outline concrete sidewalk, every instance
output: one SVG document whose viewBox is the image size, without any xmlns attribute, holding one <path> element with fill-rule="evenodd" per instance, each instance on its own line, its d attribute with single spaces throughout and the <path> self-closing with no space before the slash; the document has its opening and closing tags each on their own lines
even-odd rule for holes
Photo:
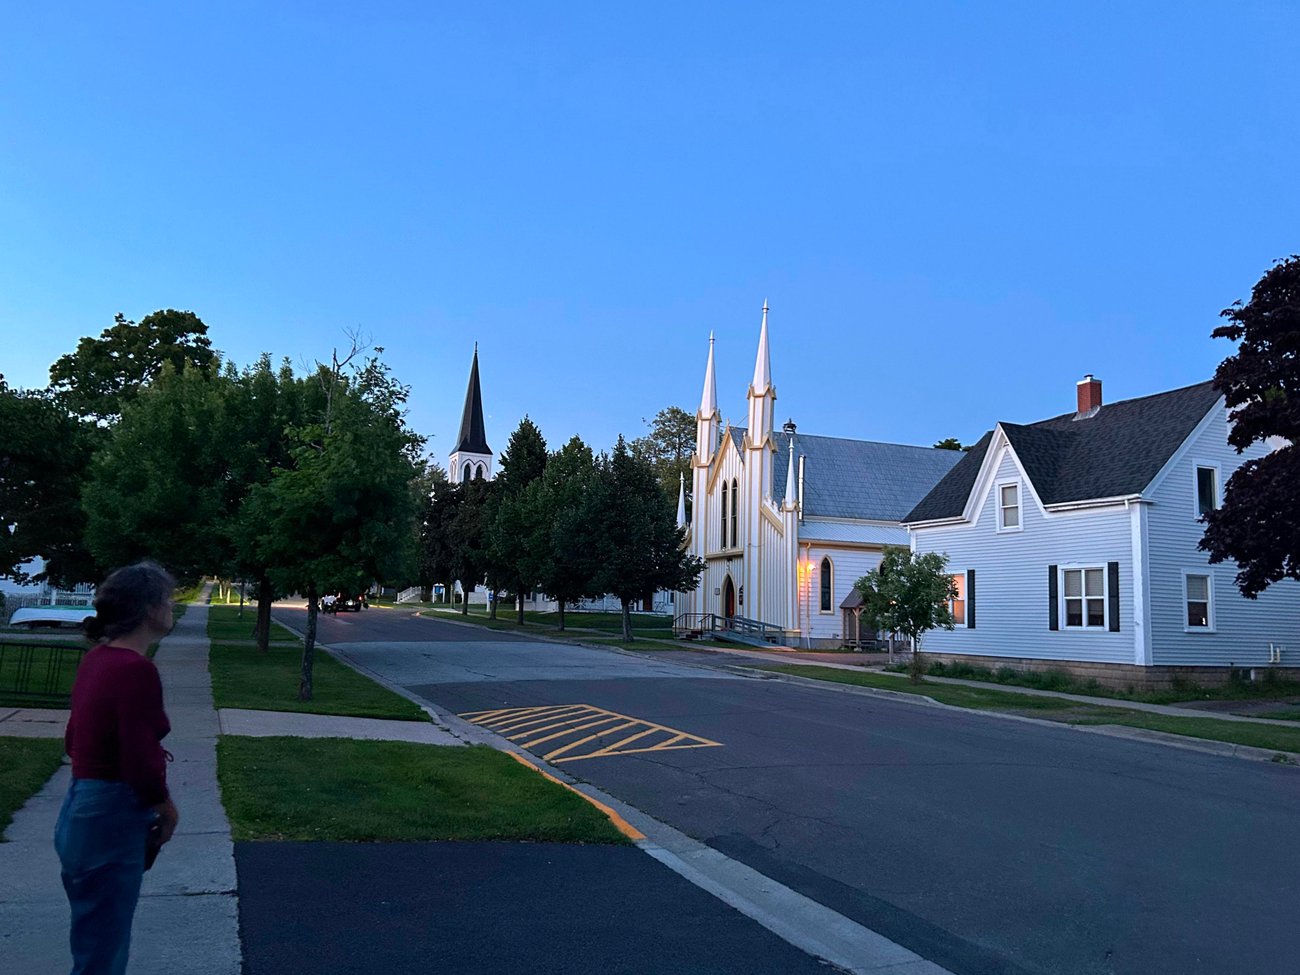
<svg viewBox="0 0 1300 975">
<path fill-rule="evenodd" d="M 401 741 L 437 745 L 459 746 L 466 743 L 441 726 L 429 722 L 326 715 L 308 713 L 234 709 L 221 709 L 218 713 L 221 734 L 255 737 L 283 736 L 311 738 L 346 738 L 366 740 Z"/>
<path fill-rule="evenodd" d="M 168 768 L 169 787 L 182 816 L 178 832 L 146 877 L 133 931 L 130 975 L 238 975 L 242 967 L 236 904 L 236 873 L 229 826 L 220 799 L 216 777 L 216 737 L 219 730 L 208 670 L 207 605 L 191 604 L 171 635 L 162 641 L 155 659 L 163 681 L 165 705 L 174 730 L 163 743 L 176 759 Z M 3 971 L 32 975 L 65 975 L 72 963 L 68 943 L 68 907 L 59 876 L 60 868 L 52 843 L 55 822 L 71 773 L 66 765 L 16 815 L 0 848 L 0 955 Z M 9 727 L 17 714 L 4 721 L 4 735 L 13 733 Z"/>
</svg>

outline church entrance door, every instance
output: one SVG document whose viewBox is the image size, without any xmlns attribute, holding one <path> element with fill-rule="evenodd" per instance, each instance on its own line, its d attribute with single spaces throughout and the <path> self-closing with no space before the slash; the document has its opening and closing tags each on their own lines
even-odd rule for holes
<svg viewBox="0 0 1300 975">
<path fill-rule="evenodd" d="M 723 590 L 723 600 L 724 614 L 726 619 L 731 619 L 735 617 L 736 613 L 736 594 L 734 584 L 730 576 L 727 576 Z"/>
</svg>

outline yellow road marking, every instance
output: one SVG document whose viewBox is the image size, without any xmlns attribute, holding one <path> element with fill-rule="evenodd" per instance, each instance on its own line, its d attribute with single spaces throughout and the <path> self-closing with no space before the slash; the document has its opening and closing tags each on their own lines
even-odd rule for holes
<svg viewBox="0 0 1300 975">
<path fill-rule="evenodd" d="M 522 747 L 529 748 L 565 736 L 614 721 L 620 720 L 621 716 L 606 715 L 596 720 L 562 730 L 549 735 L 522 743 Z M 608 730 L 598 733 L 595 737 L 608 733 Z"/>
<path fill-rule="evenodd" d="M 521 764 L 535 771 L 546 779 L 563 787 L 576 794 L 591 804 L 607 816 L 616 829 L 631 840 L 635 842 L 646 839 L 645 835 L 635 828 L 609 806 L 589 796 L 567 783 L 548 773 L 533 763 L 514 752 L 506 752 L 514 759 Z"/>
<path fill-rule="evenodd" d="M 620 725 L 605 729 L 552 751 L 543 756 L 544 760 L 549 761 L 558 756 L 574 749 L 595 739 L 604 737 L 612 733 L 624 730 L 636 725 L 637 721 L 627 721 Z"/>
<path fill-rule="evenodd" d="M 522 748 L 532 748 L 553 741 L 570 738 L 543 756 L 545 760 L 560 763 L 594 758 L 704 747 L 721 747 L 721 743 L 659 724 L 589 705 L 571 704 L 498 709 L 463 713 L 461 717 L 521 744 Z M 634 733 L 584 754 L 569 754 L 593 742 L 629 729 Z M 627 747 L 657 734 L 666 736 L 655 744 L 635 748 Z"/>
</svg>

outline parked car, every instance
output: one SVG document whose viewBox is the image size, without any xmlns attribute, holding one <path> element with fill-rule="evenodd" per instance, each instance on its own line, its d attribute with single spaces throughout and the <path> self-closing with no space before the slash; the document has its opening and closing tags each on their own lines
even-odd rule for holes
<svg viewBox="0 0 1300 975">
<path fill-rule="evenodd" d="M 334 605 L 334 613 L 346 611 L 353 612 L 360 612 L 364 605 L 364 601 L 361 596 L 353 595 L 344 596 L 340 595 Z"/>
</svg>

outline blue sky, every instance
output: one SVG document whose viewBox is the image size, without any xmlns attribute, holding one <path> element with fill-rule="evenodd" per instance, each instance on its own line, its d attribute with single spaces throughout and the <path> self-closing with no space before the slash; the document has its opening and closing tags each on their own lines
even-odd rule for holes
<svg viewBox="0 0 1300 975">
<path fill-rule="evenodd" d="M 443 458 L 456 431 L 473 342 L 479 341 L 490 441 L 497 450 L 526 411 L 555 445 L 575 432 L 602 448 L 665 405 L 697 406 L 709 331 L 716 330 L 721 409 L 742 423 L 763 298 L 769 299 L 777 414 L 807 432 L 923 444 L 951 434 L 969 442 L 999 419 L 1026 422 L 1072 409 L 1075 381 L 1088 371 L 1102 377 L 1108 401 L 1207 379 L 1230 345 L 1208 338 L 1219 310 L 1248 291 L 1273 260 L 1300 249 L 1300 203 L 1294 176 L 1300 141 L 1291 105 L 1300 7 L 1286 3 L 1159 4 L 374 4 L 20 5 L 7 9 L 0 50 L 0 369 L 13 384 L 43 385 L 50 361 L 124 312 L 135 319 L 163 306 L 193 309 L 207 322 L 215 345 L 240 364 L 264 351 L 301 361 L 324 356 L 350 326 L 364 329 L 412 388 L 411 420 Z"/>
</svg>

